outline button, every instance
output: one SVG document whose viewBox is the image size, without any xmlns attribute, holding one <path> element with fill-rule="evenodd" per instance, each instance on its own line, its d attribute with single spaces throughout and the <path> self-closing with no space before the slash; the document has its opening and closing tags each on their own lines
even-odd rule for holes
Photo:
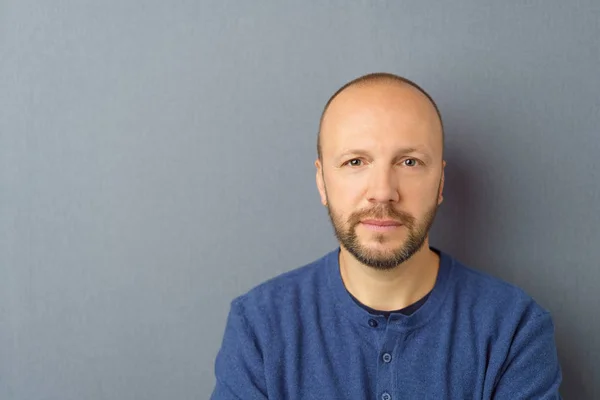
<svg viewBox="0 0 600 400">
<path fill-rule="evenodd" d="M 369 319 L 368 322 L 369 326 L 373 328 L 376 328 L 378 326 L 378 322 L 374 319 Z"/>
<path fill-rule="evenodd" d="M 391 400 L 392 398 L 390 394 L 386 392 L 384 392 L 381 397 L 382 400 Z"/>
<path fill-rule="evenodd" d="M 390 363 L 392 359 L 392 356 L 388 353 L 384 353 L 382 357 L 384 362 L 386 363 Z"/>
</svg>

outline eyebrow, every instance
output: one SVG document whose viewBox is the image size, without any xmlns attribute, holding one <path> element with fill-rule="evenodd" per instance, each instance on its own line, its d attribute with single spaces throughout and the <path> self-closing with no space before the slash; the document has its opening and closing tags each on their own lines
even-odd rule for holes
<svg viewBox="0 0 600 400">
<path fill-rule="evenodd" d="M 415 147 L 409 147 L 405 148 L 401 148 L 396 151 L 396 157 L 401 154 L 404 155 L 413 153 L 417 153 L 421 154 L 426 157 L 428 157 L 426 153 L 422 149 Z M 370 156 L 370 154 L 368 151 L 360 149 L 351 149 L 345 151 L 338 156 L 340 159 L 351 155 Z"/>
</svg>

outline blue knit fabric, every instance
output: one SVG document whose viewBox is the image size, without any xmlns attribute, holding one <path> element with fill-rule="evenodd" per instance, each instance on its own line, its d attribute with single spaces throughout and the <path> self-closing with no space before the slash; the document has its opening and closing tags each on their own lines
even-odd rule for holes
<svg viewBox="0 0 600 400">
<path fill-rule="evenodd" d="M 440 267 L 435 285 L 425 303 L 413 315 L 393 314 L 388 318 L 371 314 L 354 302 L 345 288 L 339 272 L 338 248 L 317 261 L 265 282 L 232 302 L 222 344 L 215 363 L 216 384 L 211 399 L 278 399 L 365 399 L 384 400 L 407 399 L 560 399 L 558 389 L 562 378 L 555 347 L 553 322 L 548 312 L 517 287 L 465 266 L 445 253 L 440 251 Z"/>
</svg>

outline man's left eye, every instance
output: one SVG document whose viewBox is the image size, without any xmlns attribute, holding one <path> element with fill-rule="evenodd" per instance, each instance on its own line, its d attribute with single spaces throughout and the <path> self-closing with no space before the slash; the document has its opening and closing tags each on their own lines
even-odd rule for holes
<svg viewBox="0 0 600 400">
<path fill-rule="evenodd" d="M 417 165 L 418 163 L 416 159 L 407 159 L 402 162 L 407 166 L 412 167 Z"/>
</svg>

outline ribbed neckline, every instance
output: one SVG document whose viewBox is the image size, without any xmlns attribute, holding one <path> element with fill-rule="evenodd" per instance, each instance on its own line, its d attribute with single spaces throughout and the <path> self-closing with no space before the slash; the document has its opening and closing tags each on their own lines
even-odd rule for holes
<svg viewBox="0 0 600 400">
<path fill-rule="evenodd" d="M 434 286 L 424 304 L 411 315 L 391 314 L 388 320 L 385 316 L 372 314 L 357 304 L 351 297 L 344 285 L 341 275 L 339 263 L 339 257 L 340 247 L 325 255 L 325 266 L 329 288 L 333 294 L 337 309 L 353 322 L 370 329 L 385 329 L 386 325 L 399 330 L 410 330 L 426 324 L 437 312 L 441 306 L 450 286 L 453 284 L 451 272 L 454 266 L 454 259 L 447 254 L 435 248 L 429 247 L 440 255 L 440 265 Z M 374 325 L 373 320 L 378 322 Z"/>
<path fill-rule="evenodd" d="M 386 317 L 386 318 L 393 314 L 399 313 L 406 315 L 410 315 L 417 311 L 425 302 L 428 298 L 431 292 L 429 292 L 415 302 L 403 308 L 398 310 L 388 311 L 377 310 L 369 307 L 363 304 L 349 292 L 347 291 L 350 296 L 355 303 L 360 306 L 371 314 L 376 315 L 382 315 Z"/>
</svg>

